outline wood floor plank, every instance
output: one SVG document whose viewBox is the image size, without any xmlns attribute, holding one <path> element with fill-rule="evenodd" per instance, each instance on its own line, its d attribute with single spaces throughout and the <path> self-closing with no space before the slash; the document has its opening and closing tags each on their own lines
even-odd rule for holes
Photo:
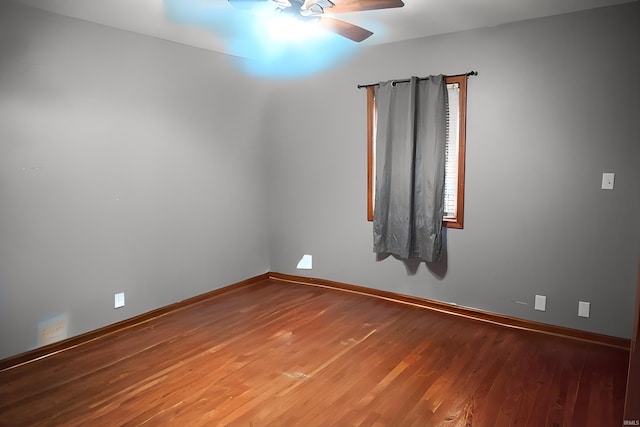
<svg viewBox="0 0 640 427">
<path fill-rule="evenodd" d="M 620 426 L 622 421 L 628 352 L 616 348 L 508 328 L 358 294 L 268 280 L 199 302 L 66 351 L 0 372 L 0 426 L 148 426 L 162 425 L 195 426 L 456 426 Z"/>
</svg>

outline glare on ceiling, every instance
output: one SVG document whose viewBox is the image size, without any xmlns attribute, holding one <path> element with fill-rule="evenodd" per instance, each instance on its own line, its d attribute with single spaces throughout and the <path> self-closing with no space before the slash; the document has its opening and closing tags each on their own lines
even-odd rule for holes
<svg viewBox="0 0 640 427">
<path fill-rule="evenodd" d="M 254 75 L 261 76 L 289 78 L 305 76 L 322 71 L 352 56 L 356 49 L 357 43 L 323 29 L 312 20 L 300 20 L 288 15 L 275 12 L 272 2 L 267 1 L 258 3 L 259 7 L 236 9 L 227 4 L 217 5 L 199 0 L 164 0 L 166 19 L 178 24 L 205 28 L 214 35 L 223 37 L 228 43 L 227 49 L 234 55 L 244 58 L 241 62 L 246 72 Z"/>
</svg>

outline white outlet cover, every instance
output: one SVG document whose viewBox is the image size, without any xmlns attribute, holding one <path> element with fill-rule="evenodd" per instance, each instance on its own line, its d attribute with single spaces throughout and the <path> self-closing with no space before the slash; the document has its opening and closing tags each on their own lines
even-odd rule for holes
<svg viewBox="0 0 640 427">
<path fill-rule="evenodd" d="M 116 293 L 114 297 L 114 308 L 120 308 L 124 306 L 125 306 L 125 294 L 123 293 Z"/>
<path fill-rule="evenodd" d="M 578 314 L 579 317 L 583 317 L 588 318 L 590 315 L 590 304 L 589 302 L 579 301 Z"/>
<path fill-rule="evenodd" d="M 615 173 L 603 173 L 602 178 L 602 184 L 601 188 L 607 190 L 614 190 Z"/>
<path fill-rule="evenodd" d="M 546 296 L 540 295 L 536 295 L 535 298 L 535 304 L 534 309 L 538 311 L 546 311 Z"/>
</svg>

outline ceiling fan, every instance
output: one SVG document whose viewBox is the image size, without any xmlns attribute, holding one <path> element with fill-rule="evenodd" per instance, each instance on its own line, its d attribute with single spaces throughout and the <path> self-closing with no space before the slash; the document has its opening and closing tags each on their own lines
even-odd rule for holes
<svg viewBox="0 0 640 427">
<path fill-rule="evenodd" d="M 252 4 L 269 2 L 274 4 L 276 12 L 288 14 L 302 20 L 311 20 L 318 21 L 321 26 L 326 29 L 356 42 L 360 42 L 371 36 L 372 32 L 356 25 L 325 15 L 326 10 L 333 14 L 404 7 L 403 0 L 261 0 L 228 0 L 231 5 L 244 9 L 251 8 Z"/>
</svg>

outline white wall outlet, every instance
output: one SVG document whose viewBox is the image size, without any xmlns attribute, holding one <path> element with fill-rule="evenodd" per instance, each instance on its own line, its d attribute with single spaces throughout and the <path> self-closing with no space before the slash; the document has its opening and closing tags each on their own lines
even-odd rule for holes
<svg viewBox="0 0 640 427">
<path fill-rule="evenodd" d="M 124 306 L 125 306 L 125 296 L 124 292 L 120 293 L 116 293 L 114 297 L 114 308 L 120 308 Z"/>
<path fill-rule="evenodd" d="M 538 311 L 546 311 L 546 296 L 542 295 L 536 295 L 535 298 L 535 304 L 534 309 Z"/>
<path fill-rule="evenodd" d="M 602 178 L 602 184 L 601 188 L 604 189 L 609 190 L 613 190 L 614 188 L 615 173 L 603 173 Z"/>
<path fill-rule="evenodd" d="M 590 304 L 589 302 L 579 301 L 578 314 L 579 317 L 584 317 L 588 318 L 590 315 Z"/>
</svg>

